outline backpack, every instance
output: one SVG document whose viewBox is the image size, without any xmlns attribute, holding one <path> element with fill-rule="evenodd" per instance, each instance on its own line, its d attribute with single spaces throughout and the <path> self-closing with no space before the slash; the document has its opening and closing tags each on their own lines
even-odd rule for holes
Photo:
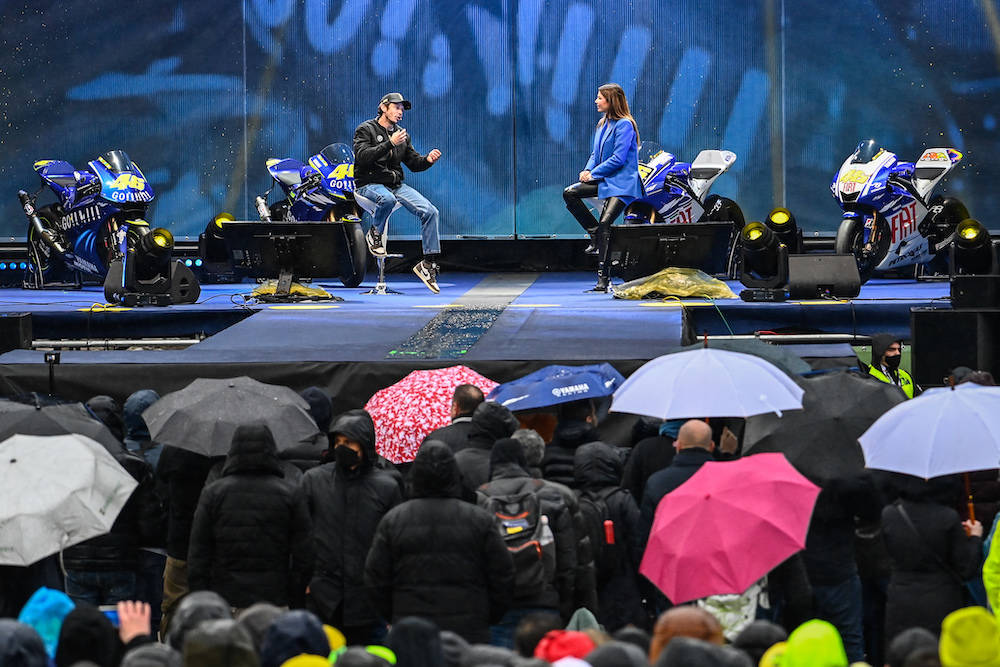
<svg viewBox="0 0 1000 667">
<path fill-rule="evenodd" d="M 580 510 L 586 533 L 589 537 L 598 584 L 606 583 L 618 570 L 622 566 L 625 555 L 621 548 L 622 535 L 620 529 L 612 524 L 613 534 L 613 543 L 609 543 L 606 534 L 605 521 L 611 520 L 607 499 L 620 489 L 614 487 L 608 487 L 598 491 L 588 490 L 577 491 Z"/>
<path fill-rule="evenodd" d="M 514 563 L 515 572 L 514 599 L 530 599 L 542 594 L 547 584 L 553 581 L 555 568 L 555 547 L 553 534 L 541 510 L 539 491 L 544 485 L 537 480 L 532 480 L 531 488 L 521 492 L 504 495 L 490 495 L 480 488 L 480 505 L 494 515 L 496 525 Z"/>
</svg>

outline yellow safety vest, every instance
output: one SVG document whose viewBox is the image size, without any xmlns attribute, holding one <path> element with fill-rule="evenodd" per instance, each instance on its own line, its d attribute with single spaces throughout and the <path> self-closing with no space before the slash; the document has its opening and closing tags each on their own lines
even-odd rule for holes
<svg viewBox="0 0 1000 667">
<path fill-rule="evenodd" d="M 907 398 L 913 398 L 914 392 L 914 386 L 910 375 L 902 369 L 898 369 L 899 382 L 898 385 L 903 391 Z M 895 384 L 891 378 L 873 365 L 869 367 L 869 374 L 879 380 L 886 383 Z"/>
</svg>

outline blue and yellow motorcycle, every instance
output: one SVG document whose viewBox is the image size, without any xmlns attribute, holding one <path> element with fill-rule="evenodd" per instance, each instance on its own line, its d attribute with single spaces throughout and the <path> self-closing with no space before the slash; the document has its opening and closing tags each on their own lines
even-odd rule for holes
<svg viewBox="0 0 1000 667">
<path fill-rule="evenodd" d="M 192 271 L 179 262 L 169 260 L 174 238 L 170 231 L 163 228 L 151 229 L 145 218 L 146 210 L 156 194 L 139 168 L 123 150 L 113 150 L 88 163 L 89 169 L 79 170 L 66 161 L 46 159 L 34 162 L 34 169 L 41 179 L 41 187 L 32 195 L 20 189 L 18 196 L 28 222 L 27 237 L 28 267 L 24 279 L 25 288 L 80 287 L 86 278 L 103 280 L 106 300 L 127 305 L 186 303 L 196 302 L 201 288 Z M 37 196 L 47 187 L 56 195 L 57 201 L 39 208 L 36 204 Z"/>
<path fill-rule="evenodd" d="M 270 189 L 255 200 L 257 210 L 262 222 L 290 222 L 323 221 L 340 225 L 343 234 L 342 243 L 338 244 L 340 279 L 346 287 L 357 287 L 364 280 L 368 256 L 361 219 L 361 211 L 354 197 L 354 155 L 350 147 L 342 143 L 334 143 L 309 158 L 307 164 L 291 158 L 271 158 L 265 163 L 273 181 Z M 267 199 L 275 184 L 279 185 L 286 198 L 269 205 Z"/>
</svg>

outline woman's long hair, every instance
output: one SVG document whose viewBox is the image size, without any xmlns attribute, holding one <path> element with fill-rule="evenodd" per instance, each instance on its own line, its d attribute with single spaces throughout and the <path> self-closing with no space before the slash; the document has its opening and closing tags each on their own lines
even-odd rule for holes
<svg viewBox="0 0 1000 667">
<path fill-rule="evenodd" d="M 608 110 L 598 123 L 599 128 L 609 119 L 613 120 L 628 119 L 633 126 L 636 136 L 637 147 L 641 141 L 637 124 L 630 112 L 628 102 L 624 91 L 621 86 L 615 83 L 608 83 L 599 87 L 598 92 L 605 98 L 608 103 Z"/>
</svg>

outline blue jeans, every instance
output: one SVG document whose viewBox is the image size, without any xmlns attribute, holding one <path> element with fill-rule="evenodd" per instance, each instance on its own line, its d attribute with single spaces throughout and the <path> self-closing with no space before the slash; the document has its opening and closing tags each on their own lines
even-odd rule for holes
<svg viewBox="0 0 1000 667">
<path fill-rule="evenodd" d="M 154 637 L 156 636 L 162 616 L 163 578 L 166 562 L 166 555 L 140 549 L 140 560 L 137 572 L 136 591 L 135 599 L 149 603 L 151 607 L 151 624 Z"/>
<path fill-rule="evenodd" d="M 66 594 L 76 603 L 88 603 L 95 606 L 116 604 L 120 601 L 134 600 L 136 591 L 136 574 L 131 571 L 90 571 L 68 570 L 66 574 Z"/>
<path fill-rule="evenodd" d="M 863 632 L 863 610 L 861 579 L 856 573 L 854 576 L 840 583 L 832 585 L 813 585 L 813 591 L 816 604 L 816 611 L 818 616 L 834 625 L 840 633 L 849 662 L 859 662 L 865 659 Z"/>
<path fill-rule="evenodd" d="M 368 184 L 357 189 L 357 193 L 375 203 L 376 208 L 372 216 L 372 225 L 379 234 L 384 234 L 389 216 L 397 202 L 421 220 L 422 251 L 424 255 L 440 254 L 439 231 L 439 210 L 415 189 L 403 183 L 398 188 L 390 188 L 381 184 Z"/>
</svg>

